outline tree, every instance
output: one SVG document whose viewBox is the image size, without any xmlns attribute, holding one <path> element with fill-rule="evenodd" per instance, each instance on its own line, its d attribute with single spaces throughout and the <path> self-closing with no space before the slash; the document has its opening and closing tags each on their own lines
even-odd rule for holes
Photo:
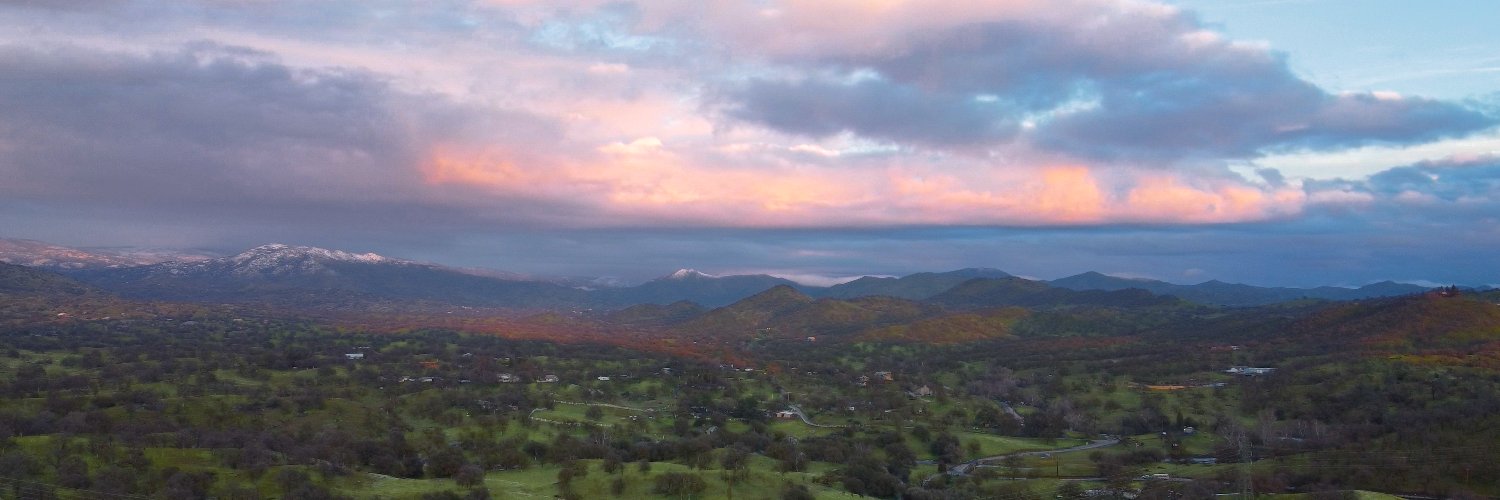
<svg viewBox="0 0 1500 500">
<path fill-rule="evenodd" d="M 1065 481 L 1057 488 L 1057 495 L 1060 500 L 1083 500 L 1087 498 L 1087 495 L 1083 488 L 1076 482 L 1072 481 Z"/>
<path fill-rule="evenodd" d="M 603 471 L 609 474 L 615 474 L 620 472 L 623 468 L 623 462 L 618 452 L 610 451 L 605 457 L 601 465 Z"/>
<path fill-rule="evenodd" d="M 206 498 L 214 481 L 213 474 L 205 472 L 183 472 L 177 471 L 173 467 L 163 472 L 168 474 L 164 487 L 161 491 L 162 496 L 168 498 Z M 294 498 L 290 491 L 283 498 Z M 304 480 L 308 478 L 305 474 L 299 473 Z"/>
<path fill-rule="evenodd" d="M 88 465 L 80 455 L 72 455 L 64 458 L 60 461 L 56 469 L 57 479 L 58 483 L 65 487 L 82 489 L 89 488 L 91 484 L 89 473 Z"/>
<path fill-rule="evenodd" d="M 937 463 L 941 466 L 951 465 L 962 461 L 960 446 L 960 441 L 954 436 L 948 432 L 944 432 L 930 441 L 928 449 L 936 458 Z"/>
<path fill-rule="evenodd" d="M 744 478 L 746 474 L 746 468 L 749 456 L 749 451 L 737 445 L 726 448 L 724 454 L 721 460 L 721 465 L 725 472 L 724 475 L 727 485 L 728 491 L 728 498 L 733 500 L 733 491 L 736 481 Z"/>
<path fill-rule="evenodd" d="M 478 466 L 473 464 L 464 464 L 453 477 L 453 478 L 458 485 L 471 488 L 482 483 L 484 478 L 484 470 Z"/>
<path fill-rule="evenodd" d="M 99 468 L 95 475 L 94 482 L 94 488 L 103 492 L 113 494 L 129 494 L 135 492 L 137 481 L 136 475 L 127 469 L 114 465 L 106 465 Z"/>
<path fill-rule="evenodd" d="M 428 472 L 432 477 L 441 478 L 446 478 L 453 477 L 465 464 L 465 458 L 462 452 L 456 448 L 452 447 L 445 447 L 440 450 L 429 457 Z"/>
<path fill-rule="evenodd" d="M 782 493 L 781 500 L 813 500 L 815 497 L 804 484 L 788 484 Z"/>
<path fill-rule="evenodd" d="M 1013 479 L 1019 478 L 1023 462 L 1021 455 L 1012 454 L 1004 457 L 1001 461 L 1003 466 L 1006 468 L 1008 476 Z"/>
<path fill-rule="evenodd" d="M 627 485 L 626 478 L 623 475 L 617 476 L 611 481 L 610 488 L 611 493 L 616 496 L 620 496 L 625 492 Z"/>
<path fill-rule="evenodd" d="M 694 495 L 700 493 L 706 489 L 707 485 L 698 474 L 683 472 L 668 472 L 656 476 L 653 480 L 653 493 L 661 495 L 676 496 Z"/>
</svg>

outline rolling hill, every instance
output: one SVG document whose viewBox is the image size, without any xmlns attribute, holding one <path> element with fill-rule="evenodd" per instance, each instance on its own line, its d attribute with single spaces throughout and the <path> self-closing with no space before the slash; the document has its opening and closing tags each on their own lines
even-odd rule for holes
<svg viewBox="0 0 1500 500">
<path fill-rule="evenodd" d="M 996 269 L 980 268 L 970 268 L 939 273 L 926 272 L 913 274 L 897 278 L 865 276 L 849 282 L 818 290 L 808 292 L 816 297 L 839 298 L 852 298 L 866 296 L 887 296 L 915 300 L 927 299 L 974 278 L 1006 278 L 1012 275 Z"/>
<path fill-rule="evenodd" d="M 724 306 L 778 286 L 799 286 L 793 281 L 766 275 L 747 275 L 715 276 L 688 269 L 683 269 L 634 287 L 600 289 L 593 292 L 589 300 L 603 307 L 618 308 L 639 304 L 669 304 L 680 301 L 690 301 L 708 307 Z"/>
<path fill-rule="evenodd" d="M 88 287 L 76 281 L 54 273 L 24 266 L 0 263 L 0 294 L 23 295 L 81 295 L 89 291 Z"/>
<path fill-rule="evenodd" d="M 1048 282 L 1053 286 L 1075 290 L 1103 290 L 1108 291 L 1132 289 L 1139 289 L 1162 295 L 1170 295 L 1201 304 L 1240 307 L 1264 305 L 1304 299 L 1315 299 L 1340 301 L 1415 294 L 1427 291 L 1427 287 L 1386 281 L 1367 285 L 1357 288 L 1350 288 L 1326 286 L 1314 288 L 1268 287 L 1229 283 L 1215 280 L 1191 285 L 1181 285 L 1156 280 L 1110 276 L 1096 272 L 1088 272 Z"/>
</svg>

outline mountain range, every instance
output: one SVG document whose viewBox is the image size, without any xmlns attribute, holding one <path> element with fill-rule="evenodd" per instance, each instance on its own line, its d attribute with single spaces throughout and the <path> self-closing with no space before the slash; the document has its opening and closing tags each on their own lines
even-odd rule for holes
<svg viewBox="0 0 1500 500">
<path fill-rule="evenodd" d="M 7 260 L 62 273 L 91 286 L 129 298 L 197 302 L 257 302 L 314 307 L 358 308 L 365 304 L 411 303 L 530 310 L 627 310 L 638 305 L 666 306 L 685 301 L 706 309 L 725 306 L 776 287 L 786 287 L 813 299 L 851 299 L 877 296 L 928 302 L 952 309 L 1010 306 L 1119 306 L 1164 305 L 1176 299 L 1207 305 L 1245 307 L 1305 299 L 1350 300 L 1420 293 L 1426 287 L 1385 281 L 1357 288 L 1325 287 L 1311 288 L 1261 287 L 1215 281 L 1186 285 L 1090 272 L 1051 281 L 1023 279 L 997 269 L 975 268 L 892 277 L 864 277 L 829 287 L 808 286 L 770 275 L 715 276 L 687 268 L 635 286 L 608 286 L 607 282 L 582 278 L 547 280 L 509 273 L 452 268 L 377 255 L 281 244 L 262 245 L 233 256 L 214 258 L 193 254 L 185 258 L 152 262 L 166 254 L 152 254 L 151 258 L 125 253 L 100 253 L 24 240 L 0 240 L 0 252 Z M 675 313 L 634 309 L 643 322 L 670 322 L 681 316 L 685 306 L 677 305 Z"/>
<path fill-rule="evenodd" d="M 588 301 L 586 291 L 545 282 L 516 280 L 470 274 L 440 266 L 390 258 L 371 253 L 358 253 L 270 243 L 233 256 L 193 262 L 168 262 L 134 267 L 85 269 L 66 273 L 78 280 L 128 298 L 196 302 L 263 302 L 287 305 L 343 306 L 394 301 L 414 301 L 456 305 L 528 309 L 563 308 Z"/>
<path fill-rule="evenodd" d="M 1048 282 L 1053 286 L 1076 290 L 1115 290 L 1138 289 L 1162 295 L 1169 295 L 1204 304 L 1230 306 L 1253 306 L 1304 299 L 1317 299 L 1341 301 L 1419 293 L 1429 289 L 1423 286 L 1385 281 L 1354 288 L 1325 286 L 1316 288 L 1260 287 L 1248 285 L 1227 283 L 1215 280 L 1192 285 L 1182 285 L 1148 279 L 1115 277 L 1095 272 L 1087 272 Z"/>
<path fill-rule="evenodd" d="M 361 253 L 271 243 L 233 256 L 193 262 L 168 262 L 128 267 L 56 270 L 0 263 L 0 309 L 9 324 L 118 318 L 141 319 L 216 311 L 220 314 L 291 314 L 363 331 L 404 331 L 438 328 L 534 339 L 596 341 L 664 349 L 689 355 L 748 353 L 763 349 L 796 352 L 802 343 L 889 342 L 944 344 L 1034 338 L 1071 342 L 1117 342 L 1131 338 L 1170 342 L 1244 343 L 1266 341 L 1293 335 L 1309 345 L 1374 350 L 1420 345 L 1453 351 L 1500 348 L 1486 343 L 1500 335 L 1500 293 L 1449 289 L 1409 293 L 1406 285 L 1378 284 L 1361 288 L 1285 289 L 1216 283 L 1181 285 L 1089 273 L 1050 282 L 1018 278 L 990 268 L 857 280 L 845 286 L 808 287 L 770 276 L 719 277 L 686 269 L 638 286 L 591 290 L 541 281 L 473 275 L 440 266 Z M 1186 298 L 1196 293 L 1220 301 L 1289 300 L 1266 305 L 1224 307 Z"/>
</svg>

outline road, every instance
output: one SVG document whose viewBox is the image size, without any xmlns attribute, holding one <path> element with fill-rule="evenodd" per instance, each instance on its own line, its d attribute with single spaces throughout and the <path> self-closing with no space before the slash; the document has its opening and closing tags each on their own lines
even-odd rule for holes
<svg viewBox="0 0 1500 500">
<path fill-rule="evenodd" d="M 1003 410 L 1014 419 L 1015 419 L 1020 426 L 1024 427 L 1025 423 L 1024 417 L 1017 412 L 1007 401 L 998 401 Z"/>
<path fill-rule="evenodd" d="M 1107 439 L 1094 440 L 1082 445 L 1062 449 L 1024 452 L 1013 453 L 980 458 L 973 460 L 968 463 L 974 463 L 996 461 L 1012 456 L 1026 457 L 1083 451 L 1117 445 L 1120 441 L 1117 439 L 1111 438 Z"/>
<path fill-rule="evenodd" d="M 595 406 L 604 407 L 637 412 L 648 412 L 653 410 L 647 409 L 630 407 L 606 403 L 574 402 L 562 401 L 554 400 L 555 403 L 560 404 L 580 406 Z"/>
<path fill-rule="evenodd" d="M 950 475 L 959 476 L 965 475 L 977 466 L 990 466 L 985 462 L 999 461 L 1011 456 L 1022 457 L 1036 456 L 1083 451 L 1112 446 L 1119 443 L 1118 439 L 1111 438 L 1091 441 L 1085 444 L 1068 448 L 1051 450 L 1020 452 L 980 458 L 952 466 L 945 472 Z M 939 475 L 935 474 L 924 479 L 924 484 Z"/>
<path fill-rule="evenodd" d="M 797 405 L 793 404 L 788 406 L 791 411 L 806 425 L 819 428 L 842 428 L 842 425 L 826 425 L 813 423 L 806 415 L 804 411 Z"/>
</svg>

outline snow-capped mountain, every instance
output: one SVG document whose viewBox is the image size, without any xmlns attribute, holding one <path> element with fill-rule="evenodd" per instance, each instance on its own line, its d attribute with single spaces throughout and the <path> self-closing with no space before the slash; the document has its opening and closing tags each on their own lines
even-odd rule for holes
<svg viewBox="0 0 1500 500">
<path fill-rule="evenodd" d="M 369 264 L 399 266 L 424 266 L 414 262 L 389 258 L 373 253 L 357 253 L 313 247 L 297 246 L 276 243 L 256 247 L 231 257 L 193 262 L 173 262 L 163 263 L 160 270 L 171 274 L 220 273 L 243 277 L 264 277 L 310 275 L 332 275 L 338 273 L 339 264 Z"/>
<path fill-rule="evenodd" d="M 126 268 L 80 271 L 72 274 L 79 280 L 128 297 L 173 300 L 231 302 L 274 302 L 301 305 L 355 305 L 371 301 L 427 301 L 461 305 L 508 307 L 522 309 L 572 305 L 586 302 L 586 292 L 550 283 L 479 276 L 444 267 L 377 255 L 282 244 L 268 244 L 228 257 L 198 262 L 172 262 Z"/>
<path fill-rule="evenodd" d="M 689 268 L 684 268 L 676 271 L 669 275 L 657 279 L 660 280 L 677 280 L 700 279 L 707 279 L 720 278 L 721 276 L 708 274 Z"/>
</svg>

